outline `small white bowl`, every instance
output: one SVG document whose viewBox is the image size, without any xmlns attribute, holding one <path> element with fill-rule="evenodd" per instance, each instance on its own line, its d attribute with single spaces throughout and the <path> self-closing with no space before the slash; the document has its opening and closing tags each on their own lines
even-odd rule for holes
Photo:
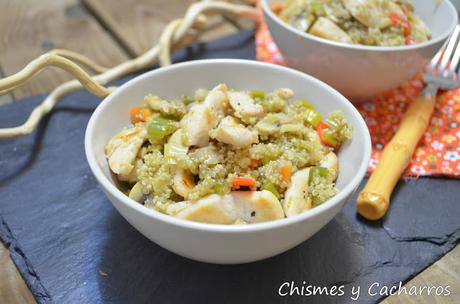
<svg viewBox="0 0 460 304">
<path fill-rule="evenodd" d="M 254 61 L 224 59 L 220 60 L 201 60 L 177 64 L 146 73 L 126 83 L 102 101 L 92 115 L 87 127 L 85 138 L 85 152 L 91 169 L 106 195 L 123 217 L 145 236 L 159 245 L 175 253 L 195 260 L 216 263 L 241 263 L 255 261 L 273 256 L 288 250 L 306 240 L 329 222 L 339 211 L 348 198 L 358 186 L 364 175 L 369 161 L 371 148 L 370 136 L 364 120 L 351 103 L 336 91 L 324 83 L 298 71 L 283 67 Z M 269 91 L 282 87 L 288 87 L 294 90 L 296 98 L 305 98 L 325 114 L 337 110 L 342 110 L 354 129 L 353 140 L 342 147 L 338 155 L 340 170 L 337 186 L 340 191 L 336 196 L 323 204 L 299 215 L 291 218 L 257 224 L 229 226 L 198 223 L 175 218 L 147 208 L 129 198 L 116 187 L 110 173 L 104 153 L 104 147 L 108 140 L 129 123 L 129 108 L 141 103 L 145 95 L 152 93 L 168 98 L 177 98 L 185 94 L 192 94 L 198 88 L 210 88 L 219 83 L 225 83 L 230 87 L 240 90 L 259 89 Z"/>
<path fill-rule="evenodd" d="M 458 15 L 453 5 L 447 0 L 442 0 L 439 4 L 434 0 L 413 0 L 416 12 L 432 31 L 432 39 L 420 44 L 408 46 L 384 47 L 346 44 L 328 40 L 300 31 L 279 19 L 270 9 L 270 5 L 280 0 L 261 0 L 265 19 L 272 36 L 283 55 L 289 66 L 309 74 L 329 84 L 355 103 L 362 102 L 378 94 L 397 87 L 423 70 L 425 65 L 436 53 L 454 29 L 458 21 Z"/>
<path fill-rule="evenodd" d="M 457 10 L 457 12 L 460 12 L 460 0 L 450 0 Z"/>
</svg>

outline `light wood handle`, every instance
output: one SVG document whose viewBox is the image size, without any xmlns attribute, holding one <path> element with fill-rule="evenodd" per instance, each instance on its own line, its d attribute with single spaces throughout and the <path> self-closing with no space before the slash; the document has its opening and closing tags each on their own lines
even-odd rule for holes
<svg viewBox="0 0 460 304">
<path fill-rule="evenodd" d="M 402 119 L 399 127 L 396 133 L 391 140 L 386 146 L 381 156 L 380 161 L 375 170 L 370 177 L 365 187 L 358 196 L 357 203 L 357 211 L 364 217 L 371 220 L 377 220 L 383 217 L 388 209 L 390 202 L 390 197 L 393 190 L 401 175 L 410 161 L 418 142 L 428 126 L 434 107 L 436 98 L 420 96 L 412 102 Z"/>
</svg>

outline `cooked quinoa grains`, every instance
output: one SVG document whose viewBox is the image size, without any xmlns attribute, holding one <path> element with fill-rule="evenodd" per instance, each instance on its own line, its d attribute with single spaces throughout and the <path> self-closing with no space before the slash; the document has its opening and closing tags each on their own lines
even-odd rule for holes
<svg viewBox="0 0 460 304">
<path fill-rule="evenodd" d="M 129 175 L 118 174 L 118 179 L 129 184 L 129 196 L 148 207 L 167 214 L 192 220 L 217 223 L 248 223 L 270 220 L 302 212 L 327 200 L 337 193 L 334 182 L 336 178 L 332 173 L 338 171 L 335 153 L 342 142 L 351 139 L 352 129 L 340 111 L 334 111 L 325 120 L 308 101 L 294 99 L 294 92 L 286 87 L 267 93 L 260 90 L 235 92 L 222 84 L 211 90 L 199 89 L 194 94 L 184 95 L 177 100 L 169 100 L 151 94 L 145 98 L 142 108 L 136 109 L 133 124 L 114 137 L 105 148 L 110 167 L 116 175 L 116 168 L 123 168 Z"/>
</svg>

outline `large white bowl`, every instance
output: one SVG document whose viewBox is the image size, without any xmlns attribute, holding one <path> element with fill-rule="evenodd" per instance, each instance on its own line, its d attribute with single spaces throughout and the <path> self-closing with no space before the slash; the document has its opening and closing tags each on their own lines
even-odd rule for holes
<svg viewBox="0 0 460 304">
<path fill-rule="evenodd" d="M 453 5 L 447 0 L 441 0 L 439 4 L 434 0 L 413 0 L 416 14 L 421 17 L 432 31 L 433 35 L 432 39 L 423 43 L 409 46 L 383 47 L 344 44 L 320 38 L 298 30 L 282 21 L 271 11 L 270 4 L 280 0 L 261 0 L 265 18 L 272 36 L 287 62 L 289 66 L 314 76 L 332 86 L 355 103 L 364 101 L 375 95 L 397 87 L 414 76 L 423 69 L 427 61 L 433 57 L 453 30 L 458 20 L 458 15 Z"/>
<path fill-rule="evenodd" d="M 283 252 L 306 240 L 329 222 L 339 211 L 347 199 L 357 187 L 365 174 L 370 156 L 371 146 L 368 130 L 361 116 L 351 103 L 336 91 L 322 82 L 300 72 L 284 67 L 252 61 L 223 59 L 195 61 L 178 64 L 148 72 L 126 83 L 102 101 L 92 115 L 87 127 L 85 138 L 85 151 L 91 169 L 106 195 L 125 219 L 144 235 L 159 245 L 180 255 L 196 260 L 214 263 L 241 263 L 254 261 L 270 257 Z M 338 109 L 342 110 L 354 129 L 354 138 L 350 143 L 343 146 L 338 155 L 340 170 L 337 186 L 340 190 L 336 196 L 323 204 L 298 216 L 286 219 L 258 224 L 231 226 L 207 224 L 187 221 L 168 216 L 147 208 L 130 199 L 117 188 L 111 176 L 104 154 L 104 146 L 112 136 L 129 124 L 128 113 L 130 108 L 141 103 L 145 95 L 152 93 L 168 98 L 177 98 L 184 94 L 192 94 L 198 88 L 210 88 L 219 83 L 226 83 L 229 87 L 237 89 L 261 89 L 269 91 L 282 87 L 288 87 L 294 89 L 296 98 L 305 98 L 324 114 Z"/>
</svg>

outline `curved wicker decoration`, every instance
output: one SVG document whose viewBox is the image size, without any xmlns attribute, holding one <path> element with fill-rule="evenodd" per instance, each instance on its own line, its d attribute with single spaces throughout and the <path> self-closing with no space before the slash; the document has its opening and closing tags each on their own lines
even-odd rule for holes
<svg viewBox="0 0 460 304">
<path fill-rule="evenodd" d="M 166 26 L 157 44 L 143 54 L 136 58 L 124 62 L 112 68 L 102 67 L 83 55 L 67 50 L 55 49 L 35 59 L 19 72 L 6 78 L 0 79 L 0 94 L 4 94 L 22 85 L 46 68 L 51 66 L 58 67 L 72 74 L 76 79 L 64 83 L 55 88 L 31 113 L 27 120 L 21 125 L 14 127 L 0 129 L 0 138 L 9 138 L 27 135 L 33 132 L 43 117 L 52 110 L 62 97 L 83 87 L 95 95 L 104 97 L 111 93 L 116 87 L 105 88 L 105 84 L 123 76 L 141 70 L 158 62 L 163 66 L 171 64 L 171 52 L 173 48 L 177 49 L 189 45 L 194 42 L 202 31 L 208 19 L 206 15 L 228 13 L 244 18 L 259 20 L 259 12 L 252 6 L 216 1 L 203 1 L 192 4 L 188 9 L 183 18 L 173 20 Z M 81 67 L 83 66 L 99 74 L 91 76 Z"/>
</svg>

